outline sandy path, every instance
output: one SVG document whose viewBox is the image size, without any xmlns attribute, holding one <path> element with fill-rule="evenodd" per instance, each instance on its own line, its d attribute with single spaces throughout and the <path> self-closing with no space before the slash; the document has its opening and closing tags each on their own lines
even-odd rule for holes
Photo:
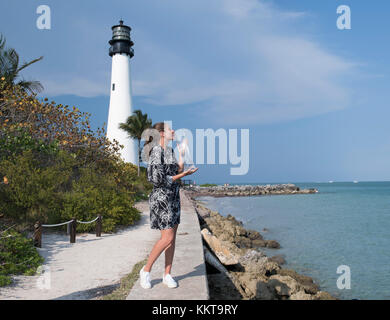
<svg viewBox="0 0 390 320">
<path fill-rule="evenodd" d="M 93 299 L 105 292 L 112 290 L 119 282 L 120 278 L 129 273 L 136 263 L 146 258 L 155 242 L 160 236 L 160 232 L 149 228 L 149 209 L 147 201 L 135 204 L 137 208 L 143 211 L 141 220 L 135 225 L 114 234 L 102 234 L 101 239 L 92 234 L 77 234 L 76 244 L 69 243 L 69 237 L 65 234 L 43 234 L 42 247 L 38 249 L 40 254 L 45 258 L 44 267 L 50 267 L 50 289 L 40 287 L 36 284 L 39 276 L 15 276 L 13 285 L 5 287 L 0 287 L 0 300 L 11 299 Z"/>
</svg>

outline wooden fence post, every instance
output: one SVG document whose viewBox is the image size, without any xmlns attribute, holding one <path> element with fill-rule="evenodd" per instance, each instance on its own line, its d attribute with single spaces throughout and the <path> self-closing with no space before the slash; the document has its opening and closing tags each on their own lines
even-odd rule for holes
<svg viewBox="0 0 390 320">
<path fill-rule="evenodd" d="M 41 248 L 42 230 L 42 226 L 40 221 L 37 221 L 34 225 L 33 242 L 35 247 L 37 247 Z"/>
<path fill-rule="evenodd" d="M 75 243 L 76 241 L 76 227 L 77 223 L 76 218 L 73 218 L 70 226 L 70 243 Z"/>
<path fill-rule="evenodd" d="M 102 216 L 100 215 L 98 215 L 98 218 L 96 222 L 96 235 L 97 237 L 101 237 L 102 223 Z"/>
</svg>

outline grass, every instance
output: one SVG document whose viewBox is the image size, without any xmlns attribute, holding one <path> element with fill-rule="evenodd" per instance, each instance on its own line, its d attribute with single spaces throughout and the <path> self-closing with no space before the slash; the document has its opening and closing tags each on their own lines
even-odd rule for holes
<svg viewBox="0 0 390 320">
<path fill-rule="evenodd" d="M 206 187 L 219 186 L 216 184 L 211 184 L 208 183 L 199 185 L 201 187 Z"/>
<path fill-rule="evenodd" d="M 146 264 L 147 260 L 148 259 L 145 259 L 135 264 L 130 274 L 129 274 L 125 276 L 120 280 L 120 284 L 119 288 L 118 288 L 111 293 L 102 297 L 101 300 L 125 300 L 127 297 L 130 291 L 139 277 L 139 273 L 142 267 Z"/>
</svg>

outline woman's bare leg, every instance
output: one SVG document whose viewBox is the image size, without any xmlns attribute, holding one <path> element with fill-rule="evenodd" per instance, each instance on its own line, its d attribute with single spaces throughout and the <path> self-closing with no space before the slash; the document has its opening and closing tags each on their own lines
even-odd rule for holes
<svg viewBox="0 0 390 320">
<path fill-rule="evenodd" d="M 150 272 L 151 269 L 154 263 L 163 251 L 174 241 L 175 235 L 175 231 L 174 227 L 169 229 L 161 230 L 161 238 L 157 241 L 152 250 L 148 258 L 147 264 L 145 266 L 143 271 Z"/>
<path fill-rule="evenodd" d="M 178 224 L 173 228 L 174 230 L 174 236 L 173 240 L 169 246 L 165 249 L 165 274 L 170 274 L 173 261 L 173 260 L 175 248 L 176 232 L 177 232 Z"/>
</svg>

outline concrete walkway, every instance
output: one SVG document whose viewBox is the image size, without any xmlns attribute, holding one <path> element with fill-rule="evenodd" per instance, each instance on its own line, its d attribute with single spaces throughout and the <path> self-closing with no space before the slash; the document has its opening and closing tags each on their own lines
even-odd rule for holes
<svg viewBox="0 0 390 320">
<path fill-rule="evenodd" d="M 177 231 L 177 236 L 173 264 L 171 273 L 173 278 L 178 282 L 178 288 L 169 288 L 162 283 L 162 276 L 164 271 L 165 259 L 164 251 L 156 261 L 151 270 L 151 279 L 152 289 L 143 289 L 140 285 L 139 279 L 127 297 L 128 300 L 205 300 L 209 299 L 209 295 L 202 240 L 197 214 L 190 200 L 185 195 L 181 189 L 180 193 L 181 201 L 181 221 Z M 160 234 L 158 230 L 151 232 L 156 232 Z"/>
<path fill-rule="evenodd" d="M 149 222 L 149 210 L 148 201 L 135 204 L 137 208 L 142 211 L 141 220 L 135 225 L 124 229 L 114 234 L 104 234 L 99 238 L 92 234 L 77 234 L 76 244 L 69 244 L 69 237 L 65 234 L 55 234 L 43 233 L 42 248 L 37 249 L 45 259 L 43 266 L 48 272 L 46 278 L 42 276 L 15 276 L 13 285 L 5 287 L 0 287 L 0 300 L 11 299 L 43 300 L 52 299 L 80 300 L 93 299 L 117 287 L 120 279 L 131 271 L 134 265 L 148 256 L 154 244 L 160 238 L 160 231 L 150 229 Z M 182 210 L 182 220 L 179 226 L 172 272 L 173 277 L 178 281 L 180 287 L 175 289 L 163 288 L 160 282 L 165 257 L 163 252 L 152 268 L 153 287 L 147 291 L 140 291 L 139 280 L 130 294 L 128 299 L 208 299 L 208 290 L 199 225 L 196 214 L 190 202 L 181 190 Z M 41 284 L 48 284 L 49 279 L 50 289 Z M 40 279 L 46 279 L 43 283 Z"/>
</svg>

